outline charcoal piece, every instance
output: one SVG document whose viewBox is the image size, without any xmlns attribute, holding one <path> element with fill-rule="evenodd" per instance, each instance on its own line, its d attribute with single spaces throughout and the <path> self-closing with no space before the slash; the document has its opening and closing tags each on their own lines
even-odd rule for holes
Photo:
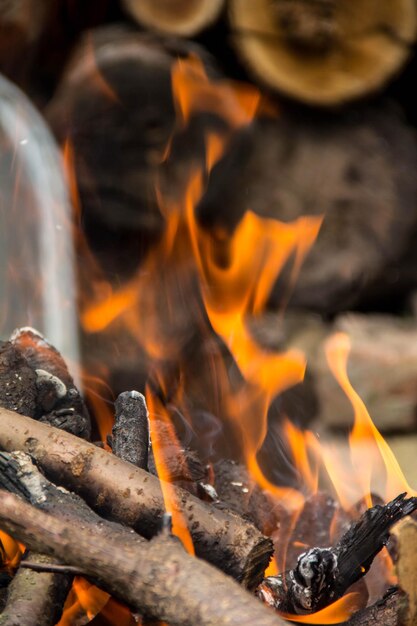
<svg viewBox="0 0 417 626">
<path fill-rule="evenodd" d="M 150 444 L 150 434 L 149 417 L 145 399 L 143 395 L 136 391 L 122 392 L 115 401 L 115 422 L 112 431 L 112 441 L 111 446 L 114 454 L 124 460 L 132 463 L 136 466 L 146 470 L 148 469 L 148 456 Z"/>
<path fill-rule="evenodd" d="M 36 381 L 36 374 L 29 365 L 19 349 L 10 342 L 0 342 L 0 406 L 30 417 L 35 417 L 37 392 Z"/>
<path fill-rule="evenodd" d="M 330 545 L 331 539 L 330 535 L 332 522 L 338 510 L 338 506 L 335 500 L 330 496 L 324 493 L 318 493 L 309 497 L 306 501 L 296 523 L 288 548 L 286 565 L 289 568 L 295 567 L 298 558 L 302 552 L 311 547 L 325 547 Z"/>
<path fill-rule="evenodd" d="M 20 351 L 28 364 L 34 371 L 36 376 L 36 411 L 34 417 L 40 421 L 53 425 L 85 439 L 90 439 L 91 433 L 91 422 L 87 408 L 78 390 L 63 358 L 57 349 L 50 344 L 41 333 L 30 327 L 22 327 L 14 331 L 10 337 L 10 341 L 16 349 Z"/>
<path fill-rule="evenodd" d="M 374 626 L 379 624 L 383 626 L 398 626 L 398 614 L 401 601 L 400 595 L 396 589 L 392 589 L 382 598 L 377 602 L 372 605 L 361 610 L 354 614 L 350 620 L 346 624 L 346 626 Z"/>
</svg>

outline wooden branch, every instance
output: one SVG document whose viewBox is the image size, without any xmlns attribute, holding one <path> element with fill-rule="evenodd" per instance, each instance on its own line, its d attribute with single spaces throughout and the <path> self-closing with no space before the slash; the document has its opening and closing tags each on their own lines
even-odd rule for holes
<svg viewBox="0 0 417 626">
<path fill-rule="evenodd" d="M 7 601 L 6 605 L 0 616 L 0 626 L 54 626 L 60 619 L 64 603 L 72 583 L 72 576 L 65 574 L 38 572 L 33 569 L 26 569 L 20 566 L 8 588 Z M 31 561 L 35 566 L 46 567 L 53 562 L 52 558 L 43 554 L 32 553 L 30 555 Z"/>
<path fill-rule="evenodd" d="M 140 24 L 162 33 L 189 37 L 196 34 L 214 22 L 218 17 L 224 5 L 225 0 L 177 0 L 173 4 L 172 0 L 159 0 L 156 3 L 151 0 L 122 0 L 122 3 L 125 8 Z"/>
<path fill-rule="evenodd" d="M 178 540 L 164 534 L 148 542 L 123 527 L 101 520 L 91 511 L 89 515 L 98 519 L 87 520 L 88 515 L 84 515 L 85 504 L 79 505 L 83 512 L 83 520 L 74 534 L 74 519 L 62 519 L 56 514 L 47 514 L 25 503 L 18 496 L 2 491 L 0 495 L 0 526 L 32 549 L 42 550 L 63 563 L 81 568 L 91 578 L 113 595 L 139 611 L 146 610 L 149 616 L 167 621 L 174 626 L 191 626 L 198 623 L 204 626 L 248 625 L 274 626 L 283 623 L 277 616 L 262 606 L 234 581 L 206 563 L 187 554 Z M 72 498 L 71 516 L 75 513 L 77 505 L 71 494 L 62 494 L 62 498 Z M 47 488 L 48 496 L 54 486 Z M 42 498 L 35 505 L 41 506 Z"/>
<path fill-rule="evenodd" d="M 77 493 L 97 511 L 104 516 L 127 524 L 146 537 L 151 537 L 158 532 L 165 509 L 159 479 L 74 436 L 5 409 L 0 409 L 0 447 L 6 451 L 21 450 L 30 453 L 48 477 L 58 484 L 63 485 Z M 252 588 L 259 583 L 272 554 L 272 543 L 249 523 L 234 515 L 217 510 L 180 489 L 174 487 L 174 492 L 191 534 L 197 555 L 204 558 L 241 582 L 245 587 Z"/>
<path fill-rule="evenodd" d="M 376 505 L 366 511 L 349 529 L 341 538 L 336 546 L 327 548 L 312 548 L 300 555 L 295 568 L 281 575 L 268 577 L 258 589 L 257 593 L 264 602 L 284 613 L 297 614 L 307 614 L 321 609 L 338 599 L 356 582 L 368 572 L 374 558 L 387 542 L 391 527 L 397 522 L 417 509 L 417 498 L 404 499 L 406 494 L 402 494 L 386 505 Z"/>
</svg>

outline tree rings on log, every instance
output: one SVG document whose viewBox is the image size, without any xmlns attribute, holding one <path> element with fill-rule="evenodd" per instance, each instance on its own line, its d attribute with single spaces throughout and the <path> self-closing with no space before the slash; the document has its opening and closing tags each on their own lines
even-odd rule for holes
<svg viewBox="0 0 417 626">
<path fill-rule="evenodd" d="M 230 0 L 229 14 L 233 32 L 234 45 L 248 67 L 261 81 L 291 97 L 310 104 L 325 106 L 338 105 L 373 92 L 379 88 L 394 74 L 398 71 L 407 59 L 416 36 L 417 22 L 417 10 L 415 0 L 363 0 L 359 2 L 344 0 Z"/>
<path fill-rule="evenodd" d="M 139 0 L 122 0 L 122 3 L 128 12 L 141 24 L 151 29 L 162 33 L 187 37 L 195 35 L 213 23 L 218 17 L 224 5 L 224 0 L 177 0 L 174 2 L 171 0 Z"/>
</svg>

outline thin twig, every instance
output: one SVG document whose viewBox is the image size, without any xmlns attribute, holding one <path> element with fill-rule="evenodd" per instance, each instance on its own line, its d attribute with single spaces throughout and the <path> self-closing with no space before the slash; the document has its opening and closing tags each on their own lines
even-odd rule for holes
<svg viewBox="0 0 417 626">
<path fill-rule="evenodd" d="M 37 572 L 54 573 L 70 574 L 78 576 L 86 576 L 85 571 L 77 567 L 55 563 L 47 564 L 36 563 L 28 561 L 23 561 L 20 563 L 20 567 L 30 569 Z"/>
</svg>

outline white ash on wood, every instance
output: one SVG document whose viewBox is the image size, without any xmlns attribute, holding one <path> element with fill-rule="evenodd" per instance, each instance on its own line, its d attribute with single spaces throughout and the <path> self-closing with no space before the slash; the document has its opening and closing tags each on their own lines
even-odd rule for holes
<svg viewBox="0 0 417 626">
<path fill-rule="evenodd" d="M 88 438 L 91 428 L 88 412 L 61 355 L 39 332 L 32 328 L 26 327 L 15 330 L 9 341 L 0 343 L 0 379 L 2 383 L 0 391 L 0 405 L 23 411 L 29 409 L 32 416 L 42 422 L 49 423 Z M 6 603 L 0 617 L 0 626 L 54 626 L 60 619 L 66 597 L 72 584 L 73 576 L 67 573 L 37 572 L 19 567 L 7 590 Z M 24 556 L 33 563 L 45 566 L 51 563 L 51 559 L 46 555 L 29 552 Z"/>
</svg>

